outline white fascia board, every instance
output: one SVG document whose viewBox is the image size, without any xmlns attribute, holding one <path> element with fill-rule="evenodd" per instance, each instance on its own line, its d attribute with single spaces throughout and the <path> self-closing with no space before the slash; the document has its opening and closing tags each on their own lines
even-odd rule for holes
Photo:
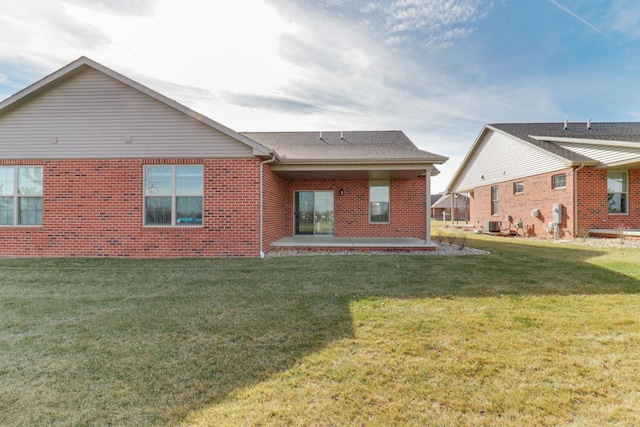
<svg viewBox="0 0 640 427">
<path fill-rule="evenodd" d="M 554 142 L 569 143 L 581 144 L 596 145 L 611 146 L 615 147 L 638 148 L 640 151 L 640 142 L 620 141 L 577 138 L 557 137 L 539 136 L 529 135 L 529 137 L 540 141 Z"/>
<path fill-rule="evenodd" d="M 367 170 L 415 170 L 419 169 L 432 171 L 437 169 L 431 164 L 385 164 L 369 162 L 367 163 L 353 163 L 349 164 L 345 163 L 329 163 L 325 161 L 324 163 L 303 164 L 301 163 L 279 163 L 272 166 L 272 170 L 285 171 L 320 171 L 324 170 L 329 171 Z"/>
</svg>

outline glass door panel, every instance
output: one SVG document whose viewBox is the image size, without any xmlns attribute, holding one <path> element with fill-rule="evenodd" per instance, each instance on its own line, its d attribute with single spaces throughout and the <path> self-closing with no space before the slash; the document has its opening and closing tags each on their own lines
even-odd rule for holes
<svg viewBox="0 0 640 427">
<path fill-rule="evenodd" d="M 314 235 L 314 192 L 306 191 L 295 192 L 295 205 L 294 209 L 295 223 L 295 235 Z"/>
<path fill-rule="evenodd" d="M 295 193 L 294 209 L 295 229 L 295 235 L 334 235 L 334 196 L 332 191 L 299 191 Z"/>
<path fill-rule="evenodd" d="M 332 191 L 319 191 L 315 193 L 315 204 L 314 202 L 315 213 L 314 217 L 315 223 L 315 235 L 334 235 L 334 199 Z"/>
</svg>

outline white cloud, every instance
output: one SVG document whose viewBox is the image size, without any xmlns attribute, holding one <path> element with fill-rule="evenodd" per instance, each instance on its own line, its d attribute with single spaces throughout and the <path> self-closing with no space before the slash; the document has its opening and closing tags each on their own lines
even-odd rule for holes
<svg viewBox="0 0 640 427">
<path fill-rule="evenodd" d="M 29 62 L 43 69 L 49 69 L 55 65 L 60 65 L 60 58 L 73 58 L 81 55 L 83 51 L 93 49 L 108 42 L 103 33 L 92 25 L 73 19 L 68 12 L 69 5 L 63 1 L 13 0 L 3 0 L 3 13 L 0 13 L 0 61 L 21 62 Z"/>
<path fill-rule="evenodd" d="M 421 45 L 432 46 L 440 45 L 440 41 L 444 42 L 441 47 L 448 47 L 456 39 L 466 37 L 472 32 L 473 28 L 457 28 L 461 26 L 466 26 L 485 16 L 491 5 L 484 0 L 452 0 L 448 1 L 430 0 L 395 0 L 369 2 L 361 8 L 362 13 L 379 15 L 383 19 L 375 24 L 382 26 L 387 35 L 387 42 L 394 44 L 408 40 L 407 33 L 421 32 L 418 37 Z M 444 32 L 448 35 L 444 39 L 440 32 Z"/>
<path fill-rule="evenodd" d="M 99 54 L 118 64 L 134 64 L 137 73 L 165 80 L 209 89 L 222 88 L 233 91 L 240 90 L 262 92 L 272 90 L 297 71 L 284 62 L 277 59 L 278 34 L 292 29 L 261 1 L 239 2 L 232 0 L 221 0 L 214 2 L 203 0 L 192 0 L 188 2 L 166 0 L 158 3 L 153 15 L 124 17 L 106 13 L 99 10 L 75 6 L 70 13 L 78 20 L 92 22 L 108 33 L 110 43 L 107 49 L 100 50 Z"/>
</svg>

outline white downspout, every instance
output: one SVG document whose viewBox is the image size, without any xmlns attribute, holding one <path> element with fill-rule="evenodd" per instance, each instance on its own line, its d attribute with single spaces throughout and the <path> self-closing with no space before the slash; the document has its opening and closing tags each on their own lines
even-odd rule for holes
<svg viewBox="0 0 640 427">
<path fill-rule="evenodd" d="M 430 181 L 431 169 L 425 169 L 425 194 L 426 198 L 425 202 L 426 205 L 425 232 L 426 230 L 425 241 L 426 246 L 431 244 L 431 231 L 430 210 L 431 206 Z"/>
<path fill-rule="evenodd" d="M 264 200 L 263 191 L 264 184 L 263 169 L 265 164 L 273 162 L 276 158 L 275 153 L 272 153 L 272 158 L 265 160 L 260 163 L 260 178 L 259 213 L 259 250 L 260 258 L 264 258 L 265 254 L 263 248 L 263 198 Z"/>
<path fill-rule="evenodd" d="M 579 167 L 575 169 L 573 174 L 574 184 L 574 198 L 573 196 L 574 202 L 574 231 L 573 233 L 575 238 L 578 231 L 578 178 L 577 180 L 578 171 L 584 168 L 585 164 L 581 163 Z"/>
</svg>

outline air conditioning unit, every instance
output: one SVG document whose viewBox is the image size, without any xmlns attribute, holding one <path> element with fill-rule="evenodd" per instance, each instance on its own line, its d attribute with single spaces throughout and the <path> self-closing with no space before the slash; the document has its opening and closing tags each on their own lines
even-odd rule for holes
<svg viewBox="0 0 640 427">
<path fill-rule="evenodd" d="M 501 222 L 499 221 L 485 221 L 484 226 L 484 231 L 491 232 L 500 232 L 501 228 Z"/>
</svg>

